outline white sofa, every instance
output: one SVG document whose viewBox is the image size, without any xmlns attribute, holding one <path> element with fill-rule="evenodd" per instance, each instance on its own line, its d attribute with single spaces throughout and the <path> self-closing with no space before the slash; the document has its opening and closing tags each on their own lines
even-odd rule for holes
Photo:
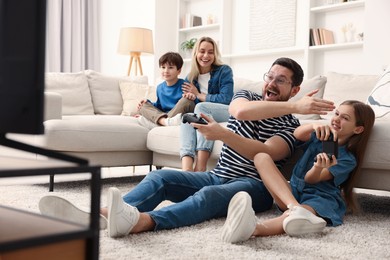
<svg viewBox="0 0 390 260">
<path fill-rule="evenodd" d="M 145 128 L 139 125 L 137 118 L 128 115 L 135 114 L 135 106 L 139 98 L 146 97 L 155 100 L 155 91 L 153 87 L 148 86 L 146 77 L 129 78 L 108 76 L 94 71 L 87 70 L 77 73 L 47 73 L 46 78 L 46 93 L 45 134 L 41 136 L 34 136 L 10 134 L 9 138 L 18 140 L 87 159 L 92 164 L 96 164 L 107 167 L 147 165 L 154 165 L 158 167 L 166 167 L 181 168 L 179 156 L 180 143 L 178 126 L 166 127 L 157 127 L 151 130 Z M 390 190 L 390 131 L 390 118 L 377 119 L 367 148 L 362 175 L 358 183 L 359 187 L 363 188 L 383 190 Z M 342 74 L 330 72 L 325 76 L 318 76 L 311 79 L 304 80 L 300 92 L 292 101 L 299 98 L 311 89 L 320 88 L 317 96 L 333 100 L 338 104 L 345 99 L 356 99 L 365 101 L 380 76 Z M 260 92 L 264 83 L 235 78 L 235 91 L 242 89 L 247 89 Z M 208 168 L 214 167 L 219 155 L 222 143 L 218 140 L 214 146 Z M 298 116 L 302 124 L 314 120 L 328 120 L 311 115 L 309 116 Z M 295 160 L 291 160 L 286 166 L 285 172 L 286 177 Z M 9 149 L 1 147 L 0 153 L 10 153 Z M 27 155 L 42 158 L 38 155 Z"/>
</svg>

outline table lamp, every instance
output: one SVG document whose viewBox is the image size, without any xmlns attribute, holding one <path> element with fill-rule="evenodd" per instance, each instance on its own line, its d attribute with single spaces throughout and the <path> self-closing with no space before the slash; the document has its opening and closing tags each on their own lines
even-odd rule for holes
<svg viewBox="0 0 390 260">
<path fill-rule="evenodd" d="M 132 64 L 135 63 L 135 75 L 138 75 L 138 67 L 140 71 L 140 75 L 143 75 L 141 62 L 140 57 L 141 53 L 147 53 L 152 54 L 154 53 L 152 32 L 150 29 L 134 27 L 124 27 L 126 28 L 121 28 L 118 47 L 118 53 L 125 55 L 130 55 L 130 58 L 128 70 L 128 76 L 130 75 Z"/>
</svg>

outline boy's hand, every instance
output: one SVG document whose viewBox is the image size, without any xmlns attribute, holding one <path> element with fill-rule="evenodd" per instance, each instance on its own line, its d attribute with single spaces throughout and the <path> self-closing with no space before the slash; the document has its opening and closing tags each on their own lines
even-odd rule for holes
<svg viewBox="0 0 390 260">
<path fill-rule="evenodd" d="M 190 100 L 194 101 L 196 99 L 196 95 L 195 95 L 191 93 L 185 93 L 181 96 L 183 97 Z"/>
<path fill-rule="evenodd" d="M 137 110 L 140 110 L 142 108 L 143 104 L 147 102 L 147 99 L 144 99 L 140 101 L 137 106 Z"/>
</svg>

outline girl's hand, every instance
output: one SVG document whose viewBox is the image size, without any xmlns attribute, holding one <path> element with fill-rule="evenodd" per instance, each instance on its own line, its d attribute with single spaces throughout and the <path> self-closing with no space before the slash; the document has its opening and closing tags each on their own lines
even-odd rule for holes
<svg viewBox="0 0 390 260">
<path fill-rule="evenodd" d="M 137 110 L 140 110 L 142 108 L 143 104 L 147 102 L 147 99 L 144 99 L 140 101 L 137 106 Z"/>
<path fill-rule="evenodd" d="M 327 141 L 332 133 L 333 133 L 333 141 L 336 141 L 337 139 L 337 133 L 333 131 L 329 125 L 319 125 L 315 124 L 314 123 L 313 128 L 316 133 L 317 140 L 318 139 L 322 141 Z"/>
<path fill-rule="evenodd" d="M 332 156 L 331 160 L 326 153 L 319 153 L 316 158 L 316 161 L 313 166 L 315 167 L 322 168 L 328 168 L 332 166 L 337 164 L 337 160 L 335 156 L 336 155 L 332 155 Z"/>
</svg>

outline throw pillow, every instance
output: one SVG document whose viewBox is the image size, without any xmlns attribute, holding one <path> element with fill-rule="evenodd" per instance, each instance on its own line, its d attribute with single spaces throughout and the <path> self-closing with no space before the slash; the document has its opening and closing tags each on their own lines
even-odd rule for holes
<svg viewBox="0 0 390 260">
<path fill-rule="evenodd" d="M 337 107 L 341 103 L 346 100 L 357 100 L 365 102 L 372 88 L 378 80 L 379 76 L 377 75 L 368 75 L 346 74 L 339 73 L 333 72 L 328 72 L 326 76 L 327 78 L 327 82 L 323 98 L 329 100 L 333 101 Z M 325 119 L 330 119 L 333 115 L 333 113 L 329 113 L 326 115 L 321 117 Z"/>
<path fill-rule="evenodd" d="M 87 79 L 83 72 L 73 73 L 53 72 L 49 72 L 45 74 L 45 90 L 51 92 L 55 92 L 61 94 L 62 98 L 62 115 L 90 115 L 94 114 L 91 95 L 90 92 Z"/>
<path fill-rule="evenodd" d="M 319 90 L 314 96 L 315 97 L 322 98 L 324 93 L 325 86 L 328 79 L 324 76 L 318 75 L 310 79 L 305 79 L 302 83 L 300 89 L 300 91 L 293 97 L 289 100 L 293 102 L 297 101 L 310 92 L 316 89 L 320 89 Z M 320 119 L 320 115 L 313 114 L 305 115 L 298 114 L 294 114 L 297 118 L 301 120 L 305 120 Z"/>
<path fill-rule="evenodd" d="M 85 73 L 87 77 L 89 85 L 93 103 L 94 110 L 95 114 L 110 115 L 118 115 L 121 113 L 123 106 L 120 88 L 119 87 L 119 82 L 121 81 L 134 82 L 142 84 L 148 84 L 148 76 L 134 76 L 130 77 L 126 76 L 114 76 L 106 75 L 102 73 L 96 71 L 90 70 L 86 70 Z"/>
<path fill-rule="evenodd" d="M 156 96 L 154 88 L 148 85 L 131 82 L 120 82 L 119 84 L 122 97 L 123 101 L 123 107 L 121 115 L 126 116 L 133 116 L 138 114 L 137 106 L 141 99 L 148 99 L 154 101 L 156 100 Z"/>
<path fill-rule="evenodd" d="M 378 81 L 369 95 L 367 100 L 367 104 L 369 104 L 373 109 L 375 113 L 375 117 L 378 118 L 384 117 L 390 113 L 390 66 L 389 66 L 382 75 Z"/>
</svg>

